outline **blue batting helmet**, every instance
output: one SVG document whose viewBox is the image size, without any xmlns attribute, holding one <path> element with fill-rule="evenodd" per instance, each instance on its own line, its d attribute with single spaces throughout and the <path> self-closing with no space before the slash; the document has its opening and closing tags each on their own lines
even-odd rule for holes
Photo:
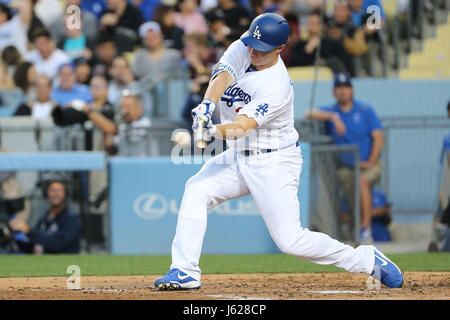
<svg viewBox="0 0 450 320">
<path fill-rule="evenodd" d="M 265 13 L 256 17 L 252 22 L 248 31 L 243 34 L 240 39 L 247 46 L 259 51 L 266 52 L 270 51 L 286 43 L 290 32 L 290 28 L 286 19 L 279 15 L 274 13 Z"/>
</svg>

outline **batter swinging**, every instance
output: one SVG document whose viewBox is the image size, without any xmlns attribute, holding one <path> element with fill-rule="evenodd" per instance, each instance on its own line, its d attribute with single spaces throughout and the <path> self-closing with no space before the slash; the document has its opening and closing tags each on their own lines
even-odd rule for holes
<svg viewBox="0 0 450 320">
<path fill-rule="evenodd" d="M 160 290 L 197 289 L 201 286 L 200 254 L 207 223 L 207 211 L 227 200 L 251 194 L 263 218 L 271 236 L 281 251 L 315 263 L 340 267 L 350 272 L 371 274 L 390 287 L 400 287 L 403 282 L 403 276 L 399 268 L 375 247 L 362 245 L 356 248 L 343 244 L 323 233 L 313 232 L 300 226 L 299 202 L 297 196 L 302 165 L 302 155 L 298 142 L 298 134 L 294 126 L 294 97 L 292 84 L 285 66 L 279 55 L 286 43 L 290 32 L 288 22 L 278 14 L 268 13 L 256 17 L 247 31 L 227 49 L 214 72 L 202 103 L 193 110 L 194 131 L 201 129 L 206 140 L 213 136 L 227 141 L 228 150 L 207 161 L 199 172 L 187 181 L 179 213 L 175 237 L 172 244 L 172 263 L 169 273 L 155 281 L 155 286 Z M 211 114 L 219 103 L 221 124 L 212 124 Z"/>
</svg>

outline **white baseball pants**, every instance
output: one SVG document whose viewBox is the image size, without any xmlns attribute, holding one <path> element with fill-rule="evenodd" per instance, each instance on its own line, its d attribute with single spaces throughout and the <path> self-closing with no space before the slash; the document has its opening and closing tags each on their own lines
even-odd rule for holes
<svg viewBox="0 0 450 320">
<path fill-rule="evenodd" d="M 179 268 L 200 282 L 201 274 L 199 263 L 203 240 L 207 224 L 207 211 L 227 200 L 236 198 L 251 194 L 263 218 L 272 238 L 281 251 L 318 264 L 331 265 L 342 268 L 350 272 L 371 274 L 374 266 L 374 253 L 371 246 L 360 246 L 356 248 L 344 244 L 322 233 L 311 231 L 300 226 L 300 208 L 297 195 L 301 170 L 303 162 L 300 147 L 293 146 L 270 153 L 264 153 L 246 157 L 229 149 L 207 161 L 199 172 L 187 181 L 179 213 L 175 237 L 172 244 L 172 263 L 171 268 Z"/>
</svg>

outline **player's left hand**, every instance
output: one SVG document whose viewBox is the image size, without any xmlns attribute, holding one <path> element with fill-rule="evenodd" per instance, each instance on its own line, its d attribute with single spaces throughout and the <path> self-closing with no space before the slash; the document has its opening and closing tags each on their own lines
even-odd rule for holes
<svg viewBox="0 0 450 320">
<path fill-rule="evenodd" d="M 207 114 L 205 115 L 201 115 L 194 118 L 194 121 L 192 127 L 193 131 L 196 132 L 201 126 L 204 130 L 203 131 L 203 141 L 209 141 L 214 134 L 216 133 L 217 129 L 216 125 L 213 124 L 211 117 L 211 115 Z"/>
</svg>

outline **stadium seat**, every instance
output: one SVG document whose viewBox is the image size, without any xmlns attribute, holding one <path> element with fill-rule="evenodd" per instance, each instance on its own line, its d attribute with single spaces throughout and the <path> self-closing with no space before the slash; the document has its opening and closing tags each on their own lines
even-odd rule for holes
<svg viewBox="0 0 450 320">
<path fill-rule="evenodd" d="M 314 80 L 315 68 L 311 66 L 312 67 L 291 67 L 287 69 L 292 81 L 310 81 Z M 326 67 L 318 67 L 318 75 L 317 79 L 320 80 L 329 80 L 333 79 L 333 73 L 330 68 Z"/>
<path fill-rule="evenodd" d="M 450 79 L 450 42 L 447 40 L 450 39 L 450 24 L 445 24 L 437 27 L 436 32 L 436 36 L 437 37 L 425 40 L 422 51 L 411 53 L 408 58 L 408 66 L 406 69 L 399 71 L 399 79 Z"/>
<path fill-rule="evenodd" d="M 382 2 L 382 6 L 385 13 L 388 17 L 394 17 L 397 13 L 397 0 L 385 0 Z"/>
</svg>

